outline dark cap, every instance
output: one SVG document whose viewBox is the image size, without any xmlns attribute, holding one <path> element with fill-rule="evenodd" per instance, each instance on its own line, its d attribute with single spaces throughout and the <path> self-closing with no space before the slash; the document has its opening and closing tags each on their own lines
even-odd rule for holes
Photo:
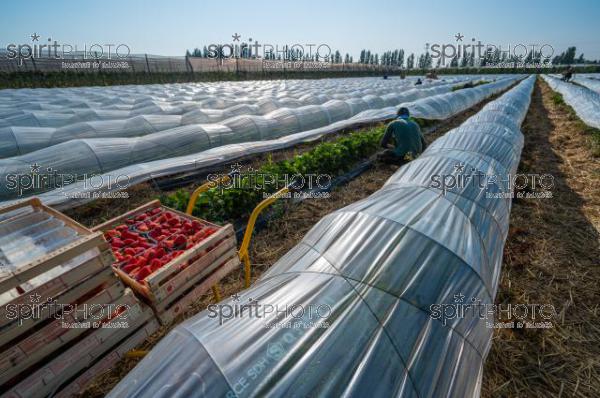
<svg viewBox="0 0 600 398">
<path fill-rule="evenodd" d="M 397 112 L 397 116 L 410 116 L 410 113 L 408 108 L 404 107 L 400 107 Z"/>
</svg>

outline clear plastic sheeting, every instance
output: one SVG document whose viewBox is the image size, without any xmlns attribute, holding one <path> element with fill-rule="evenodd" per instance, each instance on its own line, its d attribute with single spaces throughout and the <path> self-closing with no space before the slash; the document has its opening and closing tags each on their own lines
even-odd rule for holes
<svg viewBox="0 0 600 398">
<path fill-rule="evenodd" d="M 600 94 L 600 74 L 576 74 L 571 80 L 576 83 L 584 86 L 590 89 L 595 92 Z"/>
<path fill-rule="evenodd" d="M 550 86 L 554 90 L 560 93 L 564 99 L 575 111 L 578 116 L 588 125 L 600 129 L 600 94 L 588 88 L 579 86 L 571 83 L 565 82 L 555 77 L 547 75 L 541 75 Z"/>
<path fill-rule="evenodd" d="M 263 114 L 273 111 L 272 107 L 296 107 L 312 104 L 321 104 L 332 99 L 344 99 L 368 95 L 379 96 L 414 87 L 423 88 L 478 79 L 477 76 L 452 76 L 439 81 L 425 80 L 423 86 L 414 86 L 415 78 L 382 80 L 374 78 L 361 78 L 310 80 L 231 82 L 211 83 L 191 83 L 156 85 L 99 87 L 6 90 L 0 91 L 0 126 L 59 127 L 82 122 L 123 119 L 141 115 L 183 115 L 190 114 L 188 123 L 203 123 L 219 121 L 240 113 Z"/>
<path fill-rule="evenodd" d="M 0 276 L 5 277 L 10 275 L 24 266 L 70 243 L 75 241 L 81 237 L 77 231 L 52 215 L 32 206 L 26 206 L 1 214 L 0 218 Z M 19 285 L 22 290 L 20 294 L 15 288 L 0 294 L 0 305 L 8 302 L 12 299 L 18 297 L 23 291 L 27 292 L 57 276 L 77 266 L 97 253 L 97 249 L 93 249 L 65 263 L 55 267 Z"/>
<path fill-rule="evenodd" d="M 110 192 L 151 179 L 182 172 L 199 171 L 243 157 L 290 147 L 299 143 L 314 140 L 324 135 L 359 124 L 389 119 L 395 117 L 397 106 L 389 106 L 384 108 L 364 111 L 348 119 L 344 119 L 322 127 L 294 134 L 302 128 L 310 128 L 310 124 L 301 126 L 298 118 L 292 109 L 281 109 L 272 113 L 271 117 L 279 126 L 278 132 L 282 137 L 269 139 L 264 135 L 265 140 L 236 143 L 238 138 L 229 127 L 218 124 L 203 125 L 203 135 L 193 126 L 185 126 L 177 128 L 175 134 L 179 141 L 190 140 L 182 148 L 187 151 L 197 148 L 194 154 L 155 161 L 150 161 L 151 156 L 156 156 L 152 150 L 152 141 L 148 146 L 148 152 L 141 150 L 140 156 L 134 159 L 124 158 L 135 163 L 95 176 L 93 184 L 89 178 L 39 195 L 44 203 L 60 208 L 72 207 L 91 200 L 93 193 Z M 466 109 L 481 100 L 504 90 L 523 76 L 510 76 L 497 82 L 455 91 L 441 96 L 434 96 L 399 105 L 410 107 L 415 117 L 429 118 L 427 112 L 432 108 L 438 109 L 436 116 L 442 119 Z M 112 164 L 119 164 L 132 142 L 124 138 L 120 142 L 122 148 L 116 148 L 114 138 L 110 143 L 106 140 L 99 142 L 106 144 L 101 152 L 99 144 L 93 152 L 88 145 L 80 140 L 63 143 L 64 151 L 70 150 L 77 154 L 77 159 L 72 156 L 65 160 L 66 164 L 79 164 L 79 159 L 92 165 L 89 169 L 75 169 L 79 175 L 99 167 L 103 163 L 93 163 L 97 159 L 109 159 L 113 155 Z M 262 134 L 268 134 L 268 124 L 260 125 L 255 117 L 250 123 L 240 123 L 243 133 L 248 136 L 258 131 Z M 336 109 L 333 113 L 329 113 L 330 121 L 335 119 L 335 114 L 347 111 L 353 105 L 342 101 L 325 104 L 330 109 Z M 8 198 L 14 195 L 15 189 L 2 193 Z M 116 183 L 117 180 L 127 183 L 125 187 Z M 420 106 L 420 101 L 427 101 L 428 106 Z M 213 149 L 201 150 L 210 145 L 214 145 Z M 145 137 L 160 137 L 161 133 Z M 76 144 L 80 146 L 75 149 L 71 146 Z M 47 164 L 38 158 L 38 163 Z M 445 113 L 439 110 L 444 107 Z M 472 90 L 474 94 L 468 94 Z M 251 116 L 239 116 L 247 118 Z"/>
<path fill-rule="evenodd" d="M 482 85 L 469 89 L 463 89 L 432 97 L 422 100 L 410 103 L 406 103 L 402 105 L 411 109 L 411 115 L 432 120 L 442 120 L 452 116 L 476 104 L 493 94 L 503 90 L 510 86 L 518 78 L 504 78 L 494 82 Z"/>
<path fill-rule="evenodd" d="M 500 192 L 502 188 L 491 183 L 486 190 L 473 183 L 446 192 L 431 185 L 433 175 L 465 177 L 475 171 L 503 179 L 516 170 L 524 140 L 519 128 L 528 108 L 534 80 L 532 76 L 460 126 L 439 139 L 416 160 L 398 170 L 379 191 L 365 199 L 327 215 L 310 230 L 302 241 L 285 255 L 249 289 L 194 316 L 175 328 L 109 393 L 108 397 L 304 397 L 308 396 L 439 397 L 472 397 L 480 394 L 483 361 L 489 350 L 493 330 L 471 310 L 458 316 L 441 318 L 436 306 L 473 303 L 492 304 L 495 297 L 510 212 L 510 199 L 492 199 L 486 194 Z"/>
<path fill-rule="evenodd" d="M 9 158 L 38 150 L 53 151 L 50 147 L 71 140 L 140 137 L 159 132 L 167 133 L 161 140 L 173 140 L 172 136 L 180 132 L 177 128 L 186 125 L 193 125 L 195 130 L 202 134 L 204 124 L 220 123 L 231 130 L 231 134 L 237 137 L 237 142 L 259 139 L 271 138 L 279 128 L 277 118 L 273 118 L 273 112 L 278 116 L 277 110 L 290 113 L 299 120 L 294 132 L 302 131 L 326 125 L 341 118 L 348 118 L 366 109 L 378 109 L 385 106 L 396 105 L 401 102 L 451 91 L 457 83 L 443 83 L 437 82 L 415 89 L 403 80 L 396 80 L 390 84 L 376 89 L 370 88 L 329 95 L 316 95 L 307 99 L 304 95 L 298 99 L 288 97 L 290 91 L 285 91 L 285 97 L 257 97 L 253 98 L 243 97 L 236 102 L 259 102 L 255 104 L 244 104 L 233 105 L 223 109 L 202 109 L 204 101 L 197 104 L 188 104 L 187 111 L 181 115 L 175 114 L 146 114 L 111 120 L 90 120 L 70 123 L 59 127 L 47 127 L 56 124 L 58 120 L 66 121 L 60 113 L 48 112 L 51 123 L 40 123 L 39 114 L 29 114 L 9 117 L 3 120 L 5 127 L 0 127 L 0 158 Z M 348 105 L 349 112 L 329 114 L 331 100 L 335 103 L 344 102 Z M 264 126 L 267 131 L 264 135 L 254 128 L 254 121 Z M 218 106 L 223 105 L 218 101 L 210 101 L 207 106 Z M 36 117 L 37 124 L 20 123 Z M 91 116 L 91 111 L 86 110 L 81 115 Z M 158 110 L 145 107 L 146 113 Z M 102 165 L 103 170 L 110 170 L 110 165 Z M 74 115 L 68 115 L 72 121 L 76 119 Z M 297 96 L 302 92 L 293 91 Z M 270 106 L 264 106 L 266 100 Z M 170 156 L 167 151 L 164 157 Z"/>
</svg>

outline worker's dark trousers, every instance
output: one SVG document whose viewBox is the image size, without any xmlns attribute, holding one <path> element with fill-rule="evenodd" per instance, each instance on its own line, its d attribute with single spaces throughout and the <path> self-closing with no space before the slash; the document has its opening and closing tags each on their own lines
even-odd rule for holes
<svg viewBox="0 0 600 398">
<path fill-rule="evenodd" d="M 382 163 L 400 165 L 401 165 L 407 162 L 402 158 L 398 157 L 392 149 L 387 149 L 382 152 L 382 153 L 378 155 L 377 160 Z"/>
</svg>

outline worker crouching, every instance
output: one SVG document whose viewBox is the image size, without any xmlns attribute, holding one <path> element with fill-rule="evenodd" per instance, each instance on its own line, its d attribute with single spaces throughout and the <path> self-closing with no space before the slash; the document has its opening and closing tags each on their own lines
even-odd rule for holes
<svg viewBox="0 0 600 398">
<path fill-rule="evenodd" d="M 426 144 L 419 125 L 411 118 L 409 110 L 404 107 L 400 107 L 397 113 L 397 118 L 388 125 L 381 141 L 381 146 L 386 149 L 379 157 L 380 162 L 395 164 L 400 165 L 417 157 L 425 148 Z"/>
</svg>

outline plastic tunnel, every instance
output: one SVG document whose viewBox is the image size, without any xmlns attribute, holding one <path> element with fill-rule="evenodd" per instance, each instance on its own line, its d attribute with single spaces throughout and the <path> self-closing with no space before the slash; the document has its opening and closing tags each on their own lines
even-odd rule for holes
<svg viewBox="0 0 600 398">
<path fill-rule="evenodd" d="M 85 201 L 92 195 L 78 195 L 87 192 L 105 192 L 118 189 L 115 179 L 125 176 L 130 186 L 153 178 L 180 172 L 201 170 L 242 157 L 288 147 L 299 143 L 316 139 L 326 134 L 361 123 L 385 120 L 394 117 L 398 106 L 408 106 L 414 116 L 433 119 L 445 119 L 476 104 L 482 100 L 507 88 L 523 76 L 511 76 L 491 83 L 414 100 L 414 95 L 424 95 L 426 91 L 439 89 L 445 86 L 428 89 L 410 90 L 393 96 L 398 98 L 407 97 L 413 102 L 403 102 L 397 105 L 387 97 L 381 97 L 386 106 L 379 109 L 367 109 L 351 117 L 356 112 L 366 108 L 366 102 L 361 98 L 346 101 L 332 100 L 320 106 L 310 105 L 295 109 L 289 108 L 278 109 L 265 116 L 241 115 L 231 118 L 221 124 L 187 125 L 134 139 L 73 140 L 33 153 L 0 161 L 0 178 L 9 174 L 27 173 L 33 160 L 43 165 L 52 164 L 54 169 L 78 173 L 99 174 L 94 184 L 82 181 L 38 195 L 45 203 L 65 208 Z M 14 196 L 14 190 L 0 191 L 0 199 L 9 200 Z M 97 180 L 106 183 L 99 187 Z M 68 154 L 75 151 L 74 157 Z"/>
<path fill-rule="evenodd" d="M 435 176 L 464 176 L 475 173 L 497 176 L 499 182 L 516 171 L 524 139 L 519 129 L 528 108 L 535 78 L 531 77 L 482 109 L 478 114 L 434 142 L 420 157 L 398 170 L 379 191 L 365 199 L 325 216 L 308 234 L 249 289 L 197 315 L 176 327 L 114 388 L 109 397 L 263 397 L 267 396 L 442 397 L 478 396 L 481 387 L 482 365 L 490 347 L 492 332 L 479 317 L 466 310 L 464 316 L 441 317 L 435 306 L 467 302 L 492 303 L 496 293 L 512 200 L 501 195 L 506 189 L 491 183 L 483 190 L 476 183 L 445 190 L 433 184 Z M 242 304 L 256 311 L 238 312 Z"/>
<path fill-rule="evenodd" d="M 563 97 L 567 104 L 571 106 L 579 117 L 588 125 L 600 129 L 600 92 L 594 91 L 590 88 L 580 86 L 570 83 L 565 82 L 555 77 L 547 75 L 542 75 L 544 79 L 550 86 L 554 90 L 560 93 Z"/>
</svg>

